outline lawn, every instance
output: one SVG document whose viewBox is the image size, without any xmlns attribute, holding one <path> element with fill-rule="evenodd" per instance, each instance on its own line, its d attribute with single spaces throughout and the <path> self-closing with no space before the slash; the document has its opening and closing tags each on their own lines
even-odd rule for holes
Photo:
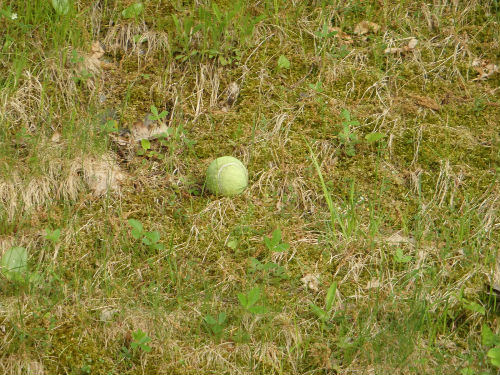
<svg viewBox="0 0 500 375">
<path fill-rule="evenodd" d="M 315 0 L 195 1 L 169 0 L 0 0 L 0 374 L 451 374 L 496 374 L 500 367 L 500 87 L 500 3 L 496 0 Z M 225 154 L 239 159 L 248 169 L 248 186 L 240 195 L 216 196 L 205 189 L 205 173 L 211 161 Z"/>
</svg>

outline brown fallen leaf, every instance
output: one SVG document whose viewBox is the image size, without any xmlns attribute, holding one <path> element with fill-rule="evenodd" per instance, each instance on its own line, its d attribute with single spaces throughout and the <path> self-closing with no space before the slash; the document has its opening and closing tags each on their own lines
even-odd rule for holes
<svg viewBox="0 0 500 375">
<path fill-rule="evenodd" d="M 489 62 L 488 60 L 484 60 L 477 58 L 472 61 L 472 66 L 476 71 L 479 75 L 471 81 L 487 80 L 485 79 L 487 79 L 495 74 L 499 72 L 499 70 L 498 66 L 494 64 Z"/>
<path fill-rule="evenodd" d="M 406 244 L 413 245 L 413 247 L 416 243 L 416 240 L 412 237 L 406 237 L 401 235 L 400 232 L 396 232 L 384 240 L 390 245 L 397 245 Z"/>
<path fill-rule="evenodd" d="M 418 105 L 431 109 L 436 111 L 441 109 L 441 106 L 434 100 L 430 98 L 416 95 L 410 95 L 411 99 L 412 97 Z"/>
<path fill-rule="evenodd" d="M 61 133 L 59 131 L 55 131 L 52 136 L 51 139 L 51 141 L 55 143 L 59 143 L 61 138 Z"/>
<path fill-rule="evenodd" d="M 342 42 L 346 44 L 352 44 L 352 38 L 339 27 L 330 27 L 329 30 L 329 32 L 336 32 L 335 36 L 334 37 L 338 39 Z"/>
<path fill-rule="evenodd" d="M 228 87 L 227 91 L 228 91 L 226 103 L 230 107 L 234 104 L 238 97 L 240 92 L 240 88 L 238 84 L 235 82 L 231 82 Z"/>
<path fill-rule="evenodd" d="M 112 155 L 104 155 L 100 157 L 86 157 L 82 164 L 83 168 L 83 172 L 85 180 L 95 196 L 102 196 L 106 191 L 111 190 L 118 191 L 122 182 L 126 179 L 126 175 L 120 168 Z"/>
<path fill-rule="evenodd" d="M 104 54 L 105 52 L 100 42 L 96 41 L 91 44 L 91 54 L 84 54 L 83 59 L 83 63 L 76 69 L 80 72 L 86 71 L 92 73 L 96 73 L 100 72 L 102 63 L 100 59 Z"/>
<path fill-rule="evenodd" d="M 168 126 L 163 122 L 160 123 L 160 125 L 156 125 L 151 121 L 147 118 L 143 121 L 139 120 L 139 121 L 134 122 L 132 126 L 129 130 L 131 135 L 132 141 L 138 142 L 144 139 L 148 139 L 149 140 L 157 137 L 161 134 L 168 132 Z"/>
<path fill-rule="evenodd" d="M 318 274 L 308 274 L 299 280 L 304 284 L 305 289 L 306 288 L 316 292 L 319 291 L 319 284 L 320 280 Z"/>
<path fill-rule="evenodd" d="M 368 289 L 379 288 L 381 285 L 380 281 L 376 279 L 369 280 L 366 286 L 365 289 Z"/>
<path fill-rule="evenodd" d="M 92 53 L 91 56 L 92 57 L 99 59 L 103 56 L 105 52 L 100 42 L 98 41 L 96 41 L 92 43 L 91 50 Z"/>
<path fill-rule="evenodd" d="M 369 33 L 369 32 L 376 33 L 380 30 L 380 26 L 374 22 L 368 21 L 364 20 L 366 21 L 362 21 L 355 26 L 354 32 L 355 34 L 360 36 Z"/>
<path fill-rule="evenodd" d="M 416 38 L 412 38 L 405 47 L 398 47 L 386 48 L 384 51 L 385 54 L 403 54 L 411 51 L 415 49 L 416 45 L 418 44 L 418 40 Z"/>
</svg>

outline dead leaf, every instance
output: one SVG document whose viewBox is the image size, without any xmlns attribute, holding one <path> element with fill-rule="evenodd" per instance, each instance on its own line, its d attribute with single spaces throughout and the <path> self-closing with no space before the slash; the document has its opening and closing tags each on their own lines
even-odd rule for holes
<svg viewBox="0 0 500 375">
<path fill-rule="evenodd" d="M 61 133 L 59 131 L 55 131 L 52 136 L 51 139 L 51 141 L 55 143 L 59 143 L 61 138 Z"/>
<path fill-rule="evenodd" d="M 355 26 L 354 32 L 355 34 L 360 36 L 369 33 L 369 32 L 376 33 L 380 30 L 380 26 L 374 22 L 368 21 L 364 20 L 366 21 L 362 21 Z"/>
<path fill-rule="evenodd" d="M 301 278 L 301 282 L 303 283 L 305 288 L 308 289 L 312 290 L 316 292 L 319 291 L 319 287 L 320 277 L 318 274 L 308 274 Z"/>
<path fill-rule="evenodd" d="M 479 75 L 471 81 L 476 81 L 485 80 L 497 73 L 499 72 L 499 70 L 498 66 L 494 64 L 489 62 L 488 60 L 484 60 L 477 58 L 472 61 L 472 66 L 476 71 Z"/>
<path fill-rule="evenodd" d="M 91 54 L 84 56 L 84 66 L 80 70 L 86 69 L 88 71 L 92 73 L 98 73 L 101 69 L 101 63 L 100 59 L 104 54 L 105 52 L 100 42 L 96 41 L 92 43 L 91 50 Z"/>
<path fill-rule="evenodd" d="M 336 33 L 334 37 L 340 39 L 343 43 L 348 44 L 352 44 L 352 38 L 339 27 L 330 27 L 329 30 L 329 32 L 336 32 Z"/>
<path fill-rule="evenodd" d="M 309 354 L 313 362 L 316 367 L 330 371 L 335 370 L 334 372 L 337 373 L 339 369 L 337 365 L 332 361 L 332 351 L 327 344 L 323 343 L 314 343 L 309 351 Z"/>
<path fill-rule="evenodd" d="M 411 51 L 414 50 L 418 43 L 418 40 L 415 38 L 411 38 L 406 46 L 402 47 L 396 47 L 386 48 L 384 51 L 385 54 L 403 54 Z"/>
<path fill-rule="evenodd" d="M 387 244 L 392 245 L 397 245 L 406 244 L 413 245 L 413 247 L 416 243 L 416 240 L 412 237 L 406 237 L 401 235 L 400 232 L 396 232 L 390 236 L 385 240 Z"/>
<path fill-rule="evenodd" d="M 109 190 L 118 191 L 122 182 L 125 180 L 126 176 L 122 171 L 114 159 L 111 155 L 104 155 L 100 157 L 87 157 L 82 163 L 85 180 L 95 196 L 100 196 Z"/>
<path fill-rule="evenodd" d="M 407 46 L 408 51 L 409 50 L 413 50 L 416 46 L 418 44 L 418 40 L 416 38 L 412 38 L 409 42 Z"/>
<path fill-rule="evenodd" d="M 103 56 L 105 52 L 100 42 L 98 41 L 96 41 L 92 43 L 91 51 L 92 53 L 91 57 L 93 57 L 97 59 L 99 59 Z"/>
<path fill-rule="evenodd" d="M 138 142 L 144 139 L 149 139 L 147 140 L 153 139 L 159 136 L 160 134 L 168 132 L 168 126 L 162 122 L 159 126 L 150 121 L 147 119 L 143 121 L 137 121 L 131 126 L 130 131 L 131 137 L 133 141 Z"/>
<path fill-rule="evenodd" d="M 376 279 L 369 280 L 366 286 L 365 289 L 371 289 L 380 287 L 381 285 L 380 281 Z"/>
<path fill-rule="evenodd" d="M 410 95 L 416 102 L 419 105 L 436 111 L 441 109 L 441 106 L 434 100 L 430 98 L 416 95 Z"/>
<path fill-rule="evenodd" d="M 106 322 L 112 320 L 113 317 L 118 311 L 119 310 L 106 308 L 102 310 L 100 316 L 100 320 Z"/>
<path fill-rule="evenodd" d="M 226 103 L 227 103 L 227 105 L 231 107 L 234 104 L 238 97 L 240 92 L 240 88 L 238 84 L 235 82 L 231 82 L 228 87 L 227 91 L 228 91 Z"/>
</svg>

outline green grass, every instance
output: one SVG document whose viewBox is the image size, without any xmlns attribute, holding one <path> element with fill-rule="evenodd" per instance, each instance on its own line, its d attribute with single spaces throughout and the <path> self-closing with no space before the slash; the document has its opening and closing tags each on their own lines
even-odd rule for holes
<svg viewBox="0 0 500 375">
<path fill-rule="evenodd" d="M 485 285 L 500 282 L 498 263 L 500 182 L 499 73 L 479 82 L 472 63 L 476 57 L 498 65 L 500 8 L 496 0 L 464 2 L 382 1 L 199 1 L 145 1 L 143 12 L 125 18 L 121 12 L 134 1 L 73 1 L 67 15 L 57 15 L 49 1 L 0 1 L 0 256 L 14 246 L 28 249 L 28 271 L 21 280 L 4 271 L 0 276 L 0 372 L 41 374 L 230 373 L 427 373 L 495 374 L 499 311 L 497 298 Z M 249 186 L 241 196 L 220 199 L 203 190 L 205 170 L 214 158 L 225 155 L 237 156 L 249 169 Z M 139 121 L 165 122 L 167 135 L 145 142 L 134 141 Z M 404 47 L 412 36 L 419 40 L 416 49 L 401 55 L 383 53 L 387 47 Z M 379 24 L 380 32 L 356 35 L 356 24 L 366 20 Z M 234 81 L 240 89 L 236 102 L 227 97 Z M 104 47 L 102 57 L 91 49 L 96 40 Z M 304 275 L 314 282 L 304 286 Z"/>
</svg>

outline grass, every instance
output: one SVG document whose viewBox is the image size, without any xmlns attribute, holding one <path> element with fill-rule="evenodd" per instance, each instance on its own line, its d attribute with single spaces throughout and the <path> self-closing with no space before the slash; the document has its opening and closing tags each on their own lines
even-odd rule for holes
<svg viewBox="0 0 500 375">
<path fill-rule="evenodd" d="M 478 58 L 498 65 L 500 8 L 497 1 L 356 1 L 149 1 L 140 9 L 127 0 L 71 2 L 67 14 L 57 14 L 49 1 L 0 1 L 0 255 L 16 246 L 28 250 L 27 280 L 0 274 L 0 373 L 52 374 L 219 373 L 426 373 L 496 374 L 497 368 L 499 303 L 488 285 L 499 283 L 498 264 L 500 182 L 499 73 L 480 81 L 472 62 Z M 203 191 L 204 173 L 212 159 L 225 155 L 237 156 L 249 168 L 249 186 L 241 196 L 220 199 Z M 140 132 L 163 124 L 169 130 L 141 143 Z M 381 30 L 360 35 L 354 32 L 361 21 L 375 22 Z M 412 37 L 419 41 L 415 49 L 398 54 L 384 54 L 386 48 L 404 48 Z"/>
</svg>

